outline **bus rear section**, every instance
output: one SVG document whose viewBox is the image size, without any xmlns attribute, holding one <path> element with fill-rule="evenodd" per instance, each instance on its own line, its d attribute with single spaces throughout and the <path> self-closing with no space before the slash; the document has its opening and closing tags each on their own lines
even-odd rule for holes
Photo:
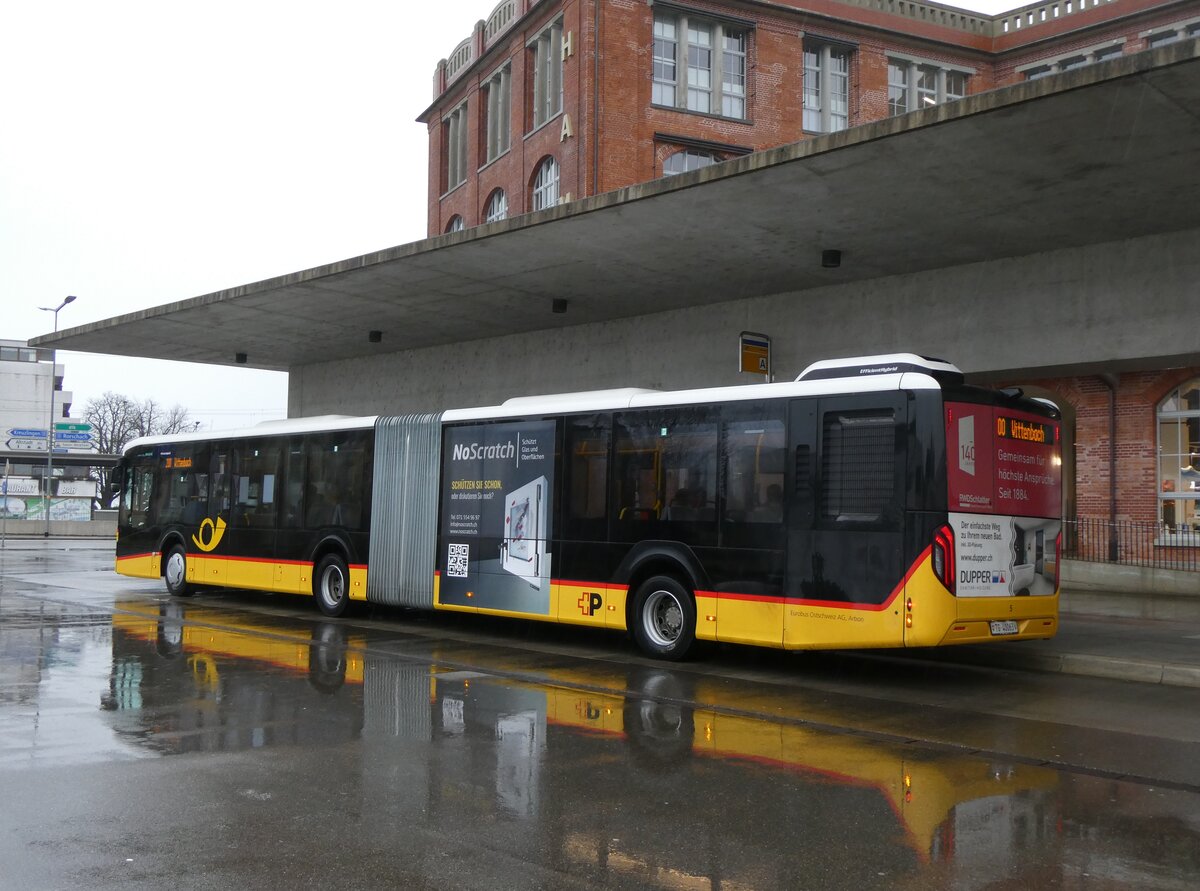
<svg viewBox="0 0 1200 891">
<path fill-rule="evenodd" d="M 1019 397 L 1019 393 L 1006 394 L 966 389 L 944 393 L 947 504 L 946 521 L 933 531 L 929 555 L 905 586 L 905 646 L 923 646 L 1053 637 L 1058 627 L 1062 487 L 1060 414 L 1050 404 Z"/>
</svg>

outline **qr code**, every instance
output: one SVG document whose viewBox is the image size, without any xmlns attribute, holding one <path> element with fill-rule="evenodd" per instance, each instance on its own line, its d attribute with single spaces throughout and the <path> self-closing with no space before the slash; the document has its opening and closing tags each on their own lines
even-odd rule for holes
<svg viewBox="0 0 1200 891">
<path fill-rule="evenodd" d="M 468 578 L 469 544 L 452 544 L 448 545 L 447 575 L 451 577 Z"/>
</svg>

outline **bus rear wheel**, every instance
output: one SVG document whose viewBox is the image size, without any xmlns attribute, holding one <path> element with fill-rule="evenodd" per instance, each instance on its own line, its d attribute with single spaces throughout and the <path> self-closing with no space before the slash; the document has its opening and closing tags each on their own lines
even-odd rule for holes
<svg viewBox="0 0 1200 891">
<path fill-rule="evenodd" d="M 187 565 L 186 552 L 182 545 L 175 544 L 167 553 L 163 572 L 165 584 L 169 594 L 178 597 L 188 596 L 193 593 L 193 588 L 187 581 Z"/>
<path fill-rule="evenodd" d="M 683 584 L 671 576 L 653 576 L 639 586 L 635 595 L 632 618 L 632 632 L 638 647 L 649 656 L 674 661 L 685 658 L 695 642 L 696 610 L 692 595 Z"/>
<path fill-rule="evenodd" d="M 344 559 L 336 554 L 327 554 L 318 564 L 314 577 L 314 593 L 319 610 L 326 616 L 337 617 L 344 614 L 349 604 L 349 577 L 347 565 Z"/>
</svg>

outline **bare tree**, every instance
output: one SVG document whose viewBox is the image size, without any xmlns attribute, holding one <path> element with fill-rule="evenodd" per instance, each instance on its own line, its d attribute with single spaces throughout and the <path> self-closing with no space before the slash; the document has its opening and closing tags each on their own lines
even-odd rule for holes
<svg viewBox="0 0 1200 891">
<path fill-rule="evenodd" d="M 87 400 L 82 418 L 93 427 L 92 435 L 100 454 L 120 454 L 129 442 L 141 436 L 172 434 L 196 429 L 200 423 L 190 419 L 186 408 L 178 405 L 166 410 L 151 398 L 138 402 L 125 395 L 106 391 L 100 398 Z M 106 494 L 111 471 L 106 468 L 94 468 L 91 475 L 100 485 L 102 507 L 110 506 L 112 500 Z"/>
</svg>

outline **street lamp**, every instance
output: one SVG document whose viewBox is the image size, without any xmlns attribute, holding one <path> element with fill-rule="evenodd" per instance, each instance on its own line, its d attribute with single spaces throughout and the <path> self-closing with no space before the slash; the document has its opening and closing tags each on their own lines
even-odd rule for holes
<svg viewBox="0 0 1200 891">
<path fill-rule="evenodd" d="M 49 413 L 49 422 L 47 430 L 47 456 L 45 486 L 43 498 L 44 503 L 45 525 L 44 537 L 50 537 L 50 489 L 52 482 L 52 462 L 54 438 L 54 405 L 56 362 L 56 349 L 51 348 L 51 363 Z M 58 313 L 67 305 L 76 300 L 76 296 L 68 296 L 56 307 L 37 307 L 41 310 L 54 313 L 54 333 L 58 331 Z"/>
</svg>

